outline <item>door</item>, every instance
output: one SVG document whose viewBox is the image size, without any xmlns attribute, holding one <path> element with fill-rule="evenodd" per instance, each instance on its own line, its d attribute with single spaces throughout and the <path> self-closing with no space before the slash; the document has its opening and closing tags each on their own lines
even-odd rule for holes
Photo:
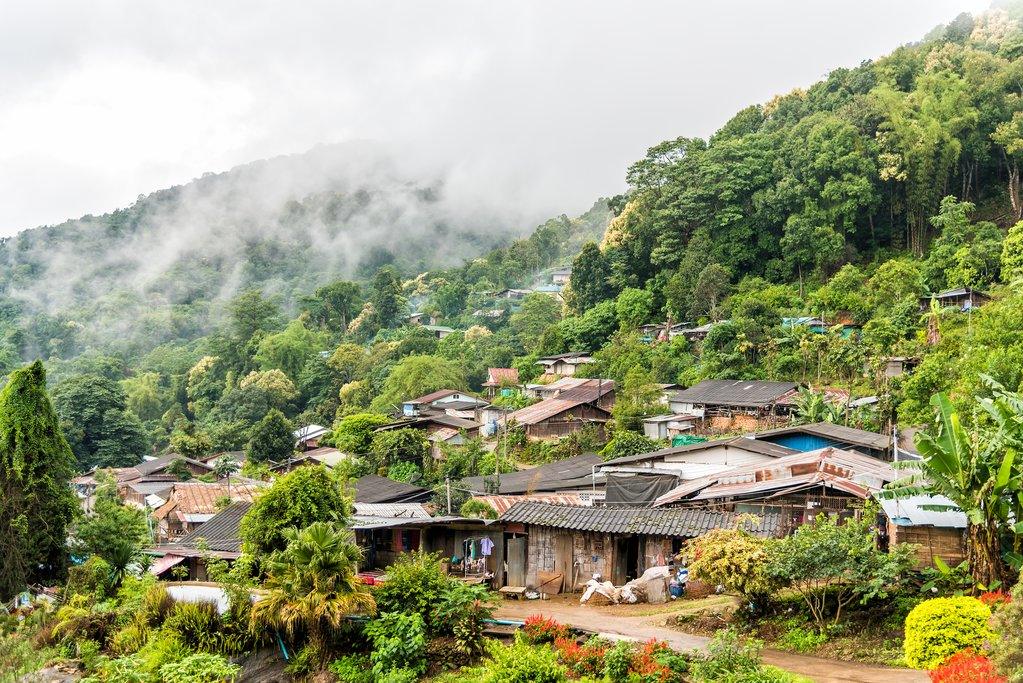
<svg viewBox="0 0 1023 683">
<path fill-rule="evenodd" d="M 571 535 L 567 534 L 560 534 L 556 537 L 555 544 L 555 556 L 554 571 L 563 573 L 563 580 L 561 586 L 562 591 L 572 592 L 575 588 L 575 578 L 573 572 L 574 564 L 573 559 L 573 540 Z"/>
<path fill-rule="evenodd" d="M 615 586 L 621 586 L 638 576 L 639 556 L 639 537 L 635 536 L 616 538 L 612 581 Z"/>
<path fill-rule="evenodd" d="M 515 587 L 524 587 L 526 584 L 526 537 L 507 539 L 506 548 L 506 553 L 508 569 L 507 585 Z"/>
</svg>

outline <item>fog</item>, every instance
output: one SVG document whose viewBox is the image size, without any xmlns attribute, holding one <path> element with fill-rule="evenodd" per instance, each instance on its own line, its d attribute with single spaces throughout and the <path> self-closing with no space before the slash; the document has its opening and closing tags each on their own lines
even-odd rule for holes
<svg viewBox="0 0 1023 683">
<path fill-rule="evenodd" d="M 131 204 L 136 196 L 258 159 L 305 151 L 319 144 L 371 139 L 391 150 L 406 177 L 442 178 L 446 198 L 461 212 L 499 218 L 493 225 L 524 232 L 548 215 L 583 211 L 597 197 L 622 190 L 625 167 L 658 141 L 680 135 L 708 135 L 740 107 L 816 81 L 832 69 L 882 54 L 964 11 L 979 12 L 987 3 L 953 0 L 645 2 L 344 2 L 313 0 L 306 2 L 24 2 L 7 0 L 0 18 L 0 235 Z"/>
</svg>

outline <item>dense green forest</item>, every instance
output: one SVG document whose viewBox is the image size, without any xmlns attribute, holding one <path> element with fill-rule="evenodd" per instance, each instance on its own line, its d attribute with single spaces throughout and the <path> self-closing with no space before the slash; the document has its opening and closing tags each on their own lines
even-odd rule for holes
<svg viewBox="0 0 1023 683">
<path fill-rule="evenodd" d="M 863 426 L 918 425 L 931 415 L 927 402 L 935 391 L 950 391 L 953 398 L 983 394 L 982 373 L 1014 391 L 1023 384 L 1023 229 L 1019 166 L 1023 158 L 1023 16 L 1013 10 L 995 10 L 975 18 L 963 14 L 920 41 L 852 69 L 837 69 L 821 82 L 742 110 L 707 140 L 684 137 L 660 143 L 627 170 L 628 190 L 572 220 L 564 215 L 538 226 L 529 237 L 490 248 L 508 236 L 446 221 L 438 188 L 396 183 L 309 192 L 303 199 L 273 205 L 283 190 L 241 214 L 237 181 L 217 176 L 143 198 L 129 209 L 21 234 L 0 246 L 3 341 L 0 362 L 7 371 L 33 356 L 45 358 L 57 409 L 81 468 L 132 463 L 145 451 L 171 448 L 186 454 L 236 449 L 294 423 L 373 422 L 365 413 L 388 412 L 400 399 L 447 387 L 479 389 L 489 367 L 517 367 L 526 380 L 536 374 L 538 356 L 588 348 L 598 361 L 586 371 L 621 382 L 620 403 L 641 413 L 653 382 L 693 383 L 708 377 L 786 379 L 880 397 L 876 411 L 854 417 Z M 920 308 L 919 297 L 953 286 L 989 291 L 994 301 L 970 313 Z M 664 322 L 717 323 L 703 342 L 649 340 L 637 326 Z M 539 291 L 516 303 L 494 295 L 506 287 L 532 288 L 549 282 L 549 269 L 570 264 L 574 267 L 562 299 Z M 163 254 L 148 252 L 162 228 L 187 224 L 190 241 Z M 406 319 L 410 312 L 432 313 L 455 332 L 441 340 Z M 890 355 L 920 359 L 913 373 L 889 379 L 879 370 Z M 837 327 L 822 335 L 782 319 L 818 315 Z M 382 239 L 347 251 L 344 236 L 368 226 Z M 839 322 L 859 325 L 862 333 L 843 336 Z M 238 225 L 257 226 L 242 240 Z"/>
</svg>

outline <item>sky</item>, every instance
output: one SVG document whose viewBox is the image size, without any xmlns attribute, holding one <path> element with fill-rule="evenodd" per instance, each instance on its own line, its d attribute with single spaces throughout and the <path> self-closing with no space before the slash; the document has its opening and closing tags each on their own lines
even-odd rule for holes
<svg viewBox="0 0 1023 683">
<path fill-rule="evenodd" d="M 682 135 L 706 137 L 742 107 L 817 81 L 836 67 L 850 67 L 916 39 L 963 11 L 981 12 L 989 3 L 966 0 L 692 0 L 624 2 L 620 0 L 483 2 L 306 0 L 302 2 L 93 0 L 60 2 L 4 0 L 0 14 L 0 235 L 128 205 L 139 195 L 258 159 L 304 151 L 319 144 L 361 140 L 379 141 L 415 161 L 447 168 L 452 189 L 538 217 L 583 211 L 597 198 L 622 191 L 626 167 L 657 142 Z"/>
</svg>

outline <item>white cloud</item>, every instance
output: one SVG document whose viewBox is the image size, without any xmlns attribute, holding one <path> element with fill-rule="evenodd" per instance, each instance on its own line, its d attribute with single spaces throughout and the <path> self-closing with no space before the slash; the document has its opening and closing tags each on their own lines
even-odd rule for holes
<svg viewBox="0 0 1023 683">
<path fill-rule="evenodd" d="M 709 134 L 738 108 L 819 79 L 830 69 L 881 54 L 965 10 L 980 11 L 986 3 L 960 0 L 713 2 L 339 2 L 207 2 L 143 3 L 125 2 L 7 2 L 0 32 L 0 234 L 125 205 L 143 193 L 262 157 L 301 151 L 321 143 L 374 138 L 402 148 L 416 161 L 453 166 L 452 185 L 524 208 L 533 216 L 583 209 L 596 196 L 621 190 L 625 166 L 662 138 Z"/>
</svg>

